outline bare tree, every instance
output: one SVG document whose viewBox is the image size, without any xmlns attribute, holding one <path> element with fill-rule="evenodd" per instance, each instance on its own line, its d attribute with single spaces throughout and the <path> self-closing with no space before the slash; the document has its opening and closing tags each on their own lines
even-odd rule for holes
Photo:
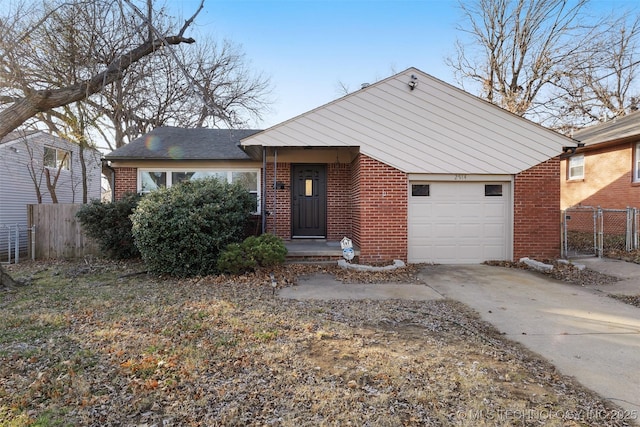
<svg viewBox="0 0 640 427">
<path fill-rule="evenodd" d="M 69 125 L 78 122 L 78 111 L 84 111 L 86 135 L 92 145 L 115 149 L 155 127 L 163 125 L 220 127 L 245 125 L 252 119 L 259 120 L 261 112 L 268 108 L 269 80 L 261 75 L 251 72 L 240 49 L 228 41 L 217 43 L 203 36 L 197 45 L 182 43 L 162 48 L 137 60 L 117 79 L 82 100 L 82 108 L 75 103 L 71 107 L 47 109 L 35 115 L 38 120 L 46 122 L 49 129 L 59 134 L 78 135 L 78 128 Z M 37 48 L 25 47 L 19 54 L 21 61 L 5 59 L 14 78 L 5 90 L 26 94 L 32 85 L 48 87 L 68 87 L 80 84 L 93 76 L 100 75 L 108 65 L 121 60 L 123 51 L 128 51 L 132 39 L 163 41 L 175 25 L 163 11 L 154 11 L 149 0 L 145 14 L 128 0 L 88 2 L 75 0 L 48 11 L 46 19 L 39 20 L 37 29 L 30 30 L 29 39 Z M 95 135 L 103 136 L 98 142 Z M 131 22 L 138 22 L 138 26 L 132 26 Z"/>
<path fill-rule="evenodd" d="M 57 166 L 56 170 L 55 175 L 51 176 L 51 171 L 47 166 L 44 169 L 46 180 L 45 182 L 53 203 L 55 204 L 59 202 L 58 201 L 56 190 L 57 183 L 64 163 L 68 159 L 68 154 L 69 153 L 65 152 L 62 159 Z"/>
<path fill-rule="evenodd" d="M 4 38 L 0 35 L 0 70 L 0 100 L 0 134 L 27 116 L 22 116 L 13 123 L 3 122 L 3 115 L 15 117 L 15 107 L 42 97 L 42 103 L 27 113 L 34 114 L 28 123 L 38 128 L 44 124 L 50 132 L 79 144 L 81 156 L 88 148 L 103 147 L 113 150 L 158 126 L 167 125 L 186 126 L 242 126 L 251 118 L 258 119 L 268 105 L 269 80 L 260 75 L 254 75 L 245 64 L 245 58 L 238 48 L 229 42 L 218 44 L 203 36 L 198 45 L 182 36 L 199 11 L 179 28 L 163 9 L 154 10 L 152 0 L 146 0 L 145 13 L 129 0 L 94 1 L 72 0 L 65 2 L 59 0 L 51 6 L 44 3 L 40 9 L 16 9 L 14 19 L 0 20 L 0 32 L 5 22 L 13 25 L 4 32 L 14 36 Z M 86 165 L 82 163 L 83 201 L 87 201 Z M 65 97 L 65 102 L 51 104 L 50 97 Z M 23 42 L 16 47 L 8 43 L 17 38 Z M 108 178 L 112 170 L 103 167 L 103 172 Z M 72 87 L 76 96 L 67 98 Z M 27 17 L 38 17 L 35 22 Z"/>
<path fill-rule="evenodd" d="M 585 38 L 591 29 L 581 26 L 580 18 L 587 0 L 578 0 L 570 4 L 567 0 L 475 0 L 471 2 L 460 1 L 460 7 L 467 22 L 458 28 L 468 35 L 469 43 L 457 42 L 457 57 L 446 59 L 462 85 L 470 82 L 478 86 L 481 97 L 518 115 L 535 114 L 537 109 L 545 104 L 541 102 L 542 90 L 558 80 L 566 68 L 568 61 L 579 52 L 580 43 L 576 43 L 578 34 Z"/>
<path fill-rule="evenodd" d="M 252 119 L 257 120 L 268 107 L 269 80 L 261 75 L 252 73 L 246 65 L 245 57 L 238 48 L 228 41 L 218 44 L 203 36 L 202 42 L 188 48 L 176 47 L 172 53 L 162 52 L 138 64 L 134 73 L 110 86 L 97 97 L 86 100 L 100 114 L 98 127 L 105 132 L 105 139 L 110 149 L 115 149 L 158 126 L 169 125 L 188 127 L 199 127 L 244 126 Z M 176 62 L 182 63 L 182 68 L 176 67 Z"/>
<path fill-rule="evenodd" d="M 83 102 L 67 105 L 54 110 L 50 110 L 40 113 L 36 116 L 40 121 L 47 126 L 50 132 L 68 141 L 73 142 L 78 145 L 78 161 L 80 168 L 80 180 L 82 196 L 82 203 L 88 203 L 88 190 L 89 178 L 87 174 L 87 166 L 86 151 L 96 148 L 89 138 L 89 125 L 87 124 L 91 119 L 87 118 L 94 112 L 86 107 L 87 104 Z M 72 190 L 75 198 L 75 186 L 76 180 L 72 179 Z M 48 182 L 50 182 L 50 175 L 47 175 Z M 59 175 L 60 171 L 56 174 Z"/>
<path fill-rule="evenodd" d="M 637 110 L 640 99 L 640 89 L 638 72 L 640 63 L 640 15 L 625 14 L 604 27 L 605 31 L 600 31 L 598 36 L 584 41 L 586 49 L 573 59 L 574 66 L 556 84 L 556 96 L 553 103 L 549 105 L 549 116 L 546 121 L 548 125 L 568 132 L 573 129 L 590 123 L 609 120 Z"/>
<path fill-rule="evenodd" d="M 41 10 L 32 9 L 28 15 L 23 8 L 17 8 L 13 15 L 0 20 L 0 80 L 5 86 L 0 99 L 4 108 L 0 111 L 0 139 L 39 113 L 83 100 L 99 92 L 112 83 L 122 79 L 132 65 L 170 45 L 189 44 L 196 42 L 193 38 L 185 37 L 185 33 L 203 6 L 203 0 L 194 15 L 172 34 L 155 32 L 161 25 L 153 25 L 154 16 L 150 15 L 143 19 L 124 12 L 123 2 L 87 1 L 55 2 L 53 8 L 44 3 Z M 96 19 L 100 16 L 115 16 L 120 24 L 119 29 L 125 30 L 119 37 L 118 49 L 110 50 L 111 57 L 100 56 L 102 47 L 110 41 L 105 39 L 100 27 L 96 25 L 81 29 L 74 27 L 72 23 L 83 16 L 83 10 L 89 11 L 85 15 Z M 67 57 L 54 62 L 48 67 L 44 65 L 50 54 L 39 42 L 48 38 L 53 42 L 61 42 L 73 45 L 83 37 L 89 40 L 92 50 L 63 50 Z M 53 69 L 61 73 L 72 72 L 73 78 L 62 86 L 59 82 L 52 82 L 49 72 Z M 63 19 L 52 19 L 57 16 L 63 16 L 70 20 L 71 26 L 54 26 Z M 152 11 L 151 0 L 147 0 L 148 10 Z M 122 0 L 129 5 L 131 0 Z M 106 9 L 109 13 L 100 15 Z M 86 47 L 81 42 L 78 47 Z"/>
<path fill-rule="evenodd" d="M 43 164 L 41 160 L 36 159 L 36 155 L 33 148 L 25 138 L 23 142 L 29 156 L 30 161 L 27 165 L 28 172 L 33 184 L 36 193 L 37 203 L 40 204 L 44 201 L 43 200 L 42 192 L 41 188 L 44 175 L 44 169 Z"/>
</svg>

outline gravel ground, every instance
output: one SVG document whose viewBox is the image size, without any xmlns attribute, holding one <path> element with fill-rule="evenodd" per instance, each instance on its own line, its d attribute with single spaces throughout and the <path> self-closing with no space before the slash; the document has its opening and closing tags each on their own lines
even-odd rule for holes
<svg viewBox="0 0 640 427">
<path fill-rule="evenodd" d="M 139 264 L 98 261 L 90 263 L 29 263 L 9 267 L 10 273 L 27 284 L 0 295 L 0 426 L 40 425 L 135 426 L 305 426 L 328 425 L 378 426 L 631 426 L 638 414 L 625 414 L 521 346 L 507 340 L 464 305 L 454 301 L 293 301 L 276 298 L 268 271 L 232 277 L 221 276 L 179 280 L 146 275 Z M 382 273 L 357 272 L 330 266 L 288 265 L 274 271 L 277 287 L 290 286 L 302 275 L 325 271 L 346 282 L 417 282 L 420 265 Z M 563 271 L 562 276 L 572 281 L 604 279 L 593 274 Z"/>
</svg>

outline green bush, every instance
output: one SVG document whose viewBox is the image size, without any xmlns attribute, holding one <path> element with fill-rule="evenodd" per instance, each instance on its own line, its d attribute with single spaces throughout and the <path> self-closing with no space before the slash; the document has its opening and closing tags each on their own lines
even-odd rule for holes
<svg viewBox="0 0 640 427">
<path fill-rule="evenodd" d="M 244 248 L 244 246 L 238 243 L 233 243 L 228 245 L 226 249 L 221 253 L 217 263 L 217 268 L 220 273 L 228 273 L 236 275 L 248 271 L 252 271 L 256 269 L 258 265 L 255 259 L 250 256 Z"/>
<path fill-rule="evenodd" d="M 239 184 L 231 184 L 212 178 L 208 178 L 185 182 L 149 193 L 140 202 L 131 217 L 135 242 L 149 270 L 156 273 L 182 277 L 213 274 L 216 270 L 216 265 L 220 252 L 231 243 L 241 241 L 255 201 L 247 190 Z"/>
<path fill-rule="evenodd" d="M 264 234 L 258 237 L 249 237 L 245 241 L 247 249 L 251 254 L 260 267 L 266 267 L 283 264 L 284 262 L 287 250 L 282 239 L 272 234 Z"/>
<path fill-rule="evenodd" d="M 264 234 L 258 237 L 252 236 L 247 238 L 240 244 L 235 243 L 228 245 L 224 252 L 220 256 L 217 265 L 219 271 L 225 273 L 238 274 L 249 271 L 252 271 L 260 267 L 266 267 L 278 265 L 284 262 L 287 251 L 282 239 L 271 234 Z"/>
<path fill-rule="evenodd" d="M 98 200 L 94 200 L 82 207 L 76 214 L 88 236 L 95 240 L 108 257 L 118 259 L 140 258 L 140 254 L 134 242 L 132 231 L 132 223 L 129 217 L 139 202 L 141 196 L 134 193 L 128 193 L 120 200 L 108 203 L 103 203 Z"/>
</svg>

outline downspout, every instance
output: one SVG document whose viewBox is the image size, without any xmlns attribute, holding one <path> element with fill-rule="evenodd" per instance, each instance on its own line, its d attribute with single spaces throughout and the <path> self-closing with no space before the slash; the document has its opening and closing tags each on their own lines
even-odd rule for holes
<svg viewBox="0 0 640 427">
<path fill-rule="evenodd" d="M 266 169 L 267 161 L 266 157 L 267 151 L 266 147 L 263 146 L 263 156 L 262 173 L 263 171 L 262 187 L 261 208 L 262 234 L 266 234 L 266 193 L 267 195 L 266 187 L 267 183 L 266 182 Z"/>
<path fill-rule="evenodd" d="M 274 222 L 273 220 L 274 235 L 277 235 L 277 190 L 276 192 L 277 184 L 277 148 L 274 148 L 274 172 L 273 191 L 274 195 L 273 202 L 274 209 L 273 210 Z"/>
</svg>

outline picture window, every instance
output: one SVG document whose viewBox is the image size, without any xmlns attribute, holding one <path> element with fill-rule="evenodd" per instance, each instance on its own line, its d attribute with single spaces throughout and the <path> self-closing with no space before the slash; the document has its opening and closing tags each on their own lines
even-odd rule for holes
<svg viewBox="0 0 640 427">
<path fill-rule="evenodd" d="M 255 207 L 254 212 L 259 212 L 259 170 L 197 170 L 193 171 L 149 170 L 139 170 L 138 187 L 140 193 L 148 193 L 157 189 L 166 187 L 170 187 L 179 183 L 185 181 L 207 178 L 214 178 L 231 183 L 240 183 L 251 194 L 255 201 Z"/>
</svg>

